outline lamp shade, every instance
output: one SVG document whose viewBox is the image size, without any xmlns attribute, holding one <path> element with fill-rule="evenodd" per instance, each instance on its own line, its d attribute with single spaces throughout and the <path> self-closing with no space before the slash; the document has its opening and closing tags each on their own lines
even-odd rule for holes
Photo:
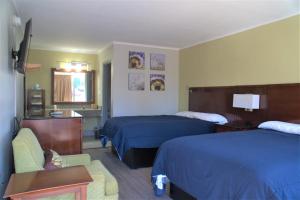
<svg viewBox="0 0 300 200">
<path fill-rule="evenodd" d="M 250 94 L 234 94 L 233 97 L 233 107 L 238 108 L 251 109 L 249 110 L 255 109 L 259 109 L 259 105 L 260 95 Z"/>
</svg>

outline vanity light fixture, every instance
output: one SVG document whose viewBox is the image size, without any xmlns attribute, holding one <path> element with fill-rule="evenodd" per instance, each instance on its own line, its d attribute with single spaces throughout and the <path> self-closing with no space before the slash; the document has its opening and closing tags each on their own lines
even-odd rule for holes
<svg viewBox="0 0 300 200">
<path fill-rule="evenodd" d="M 85 62 L 76 62 L 78 61 L 66 62 L 58 61 L 59 64 L 58 69 L 63 69 L 67 71 L 72 71 L 81 72 L 83 70 L 89 71 L 89 64 Z"/>
</svg>

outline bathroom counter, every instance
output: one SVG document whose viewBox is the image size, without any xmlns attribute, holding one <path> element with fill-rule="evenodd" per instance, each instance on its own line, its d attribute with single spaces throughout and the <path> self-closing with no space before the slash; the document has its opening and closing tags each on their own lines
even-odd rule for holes
<svg viewBox="0 0 300 200">
<path fill-rule="evenodd" d="M 50 113 L 54 110 L 48 110 L 46 109 L 43 113 L 42 115 L 26 115 L 24 119 L 41 119 L 58 118 L 82 118 L 82 115 L 72 110 L 68 109 L 60 110 L 55 110 L 57 111 L 61 111 L 62 113 L 63 114 L 52 116 L 54 115 L 50 115 Z"/>
</svg>

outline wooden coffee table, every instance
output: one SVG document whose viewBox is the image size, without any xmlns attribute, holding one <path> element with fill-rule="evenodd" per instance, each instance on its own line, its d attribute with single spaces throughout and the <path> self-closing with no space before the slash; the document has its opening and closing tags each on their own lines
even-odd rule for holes
<svg viewBox="0 0 300 200">
<path fill-rule="evenodd" d="M 76 200 L 87 200 L 87 185 L 93 180 L 84 166 L 76 166 L 72 167 L 63 168 L 49 171 L 39 171 L 23 173 L 13 174 L 11 176 L 5 192 L 4 198 L 9 198 L 14 200 L 29 199 L 33 199 L 68 193 L 75 193 Z"/>
</svg>

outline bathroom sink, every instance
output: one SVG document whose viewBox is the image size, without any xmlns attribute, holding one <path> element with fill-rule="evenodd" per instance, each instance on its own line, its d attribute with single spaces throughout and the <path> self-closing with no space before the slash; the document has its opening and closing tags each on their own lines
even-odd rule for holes
<svg viewBox="0 0 300 200">
<path fill-rule="evenodd" d="M 73 110 L 84 117 L 100 117 L 101 115 L 101 110 L 99 109 L 80 109 L 76 110 Z"/>
</svg>

